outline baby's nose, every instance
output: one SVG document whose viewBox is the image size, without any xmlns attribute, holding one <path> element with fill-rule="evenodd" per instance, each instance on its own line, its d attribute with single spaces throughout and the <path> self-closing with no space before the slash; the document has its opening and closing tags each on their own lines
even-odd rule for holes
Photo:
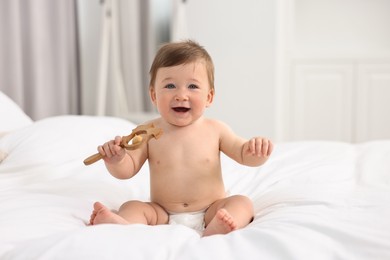
<svg viewBox="0 0 390 260">
<path fill-rule="evenodd" d="M 178 92 L 175 96 L 175 100 L 178 101 L 187 101 L 188 99 L 188 95 L 183 91 Z"/>
<path fill-rule="evenodd" d="M 187 101 L 188 99 L 188 97 L 184 96 L 176 96 L 175 99 L 177 101 Z"/>
</svg>

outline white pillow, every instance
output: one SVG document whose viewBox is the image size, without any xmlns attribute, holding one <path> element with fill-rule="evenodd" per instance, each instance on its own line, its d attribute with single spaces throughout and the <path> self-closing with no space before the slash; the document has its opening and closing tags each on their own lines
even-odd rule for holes
<svg viewBox="0 0 390 260">
<path fill-rule="evenodd" d="M 73 159 L 78 159 L 82 164 L 81 158 L 97 153 L 97 146 L 113 138 L 117 135 L 122 136 L 129 135 L 135 126 L 133 123 L 123 119 L 111 117 L 77 116 L 75 115 L 66 115 L 62 116 L 49 117 L 36 121 L 28 126 L 14 131 L 0 139 L 0 150 L 9 155 L 7 163 L 13 163 L 19 166 L 30 164 L 42 164 L 67 161 Z"/>
<path fill-rule="evenodd" d="M 6 132 L 29 125 L 33 122 L 31 118 L 25 114 L 23 110 L 12 100 L 10 98 L 0 91 L 0 136 Z"/>
</svg>

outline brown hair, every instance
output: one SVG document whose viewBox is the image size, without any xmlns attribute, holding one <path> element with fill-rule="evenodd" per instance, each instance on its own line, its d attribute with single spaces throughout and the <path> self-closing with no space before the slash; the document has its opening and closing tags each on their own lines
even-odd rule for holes
<svg viewBox="0 0 390 260">
<path fill-rule="evenodd" d="M 200 46 L 198 43 L 191 40 L 187 40 L 181 42 L 167 43 L 161 46 L 156 55 L 150 69 L 150 80 L 149 87 L 154 87 L 156 76 L 158 69 L 164 67 L 170 67 L 193 62 L 200 59 L 204 60 L 206 64 L 206 69 L 207 71 L 210 88 L 214 90 L 214 66 L 212 60 L 210 56 L 204 47 Z"/>
</svg>

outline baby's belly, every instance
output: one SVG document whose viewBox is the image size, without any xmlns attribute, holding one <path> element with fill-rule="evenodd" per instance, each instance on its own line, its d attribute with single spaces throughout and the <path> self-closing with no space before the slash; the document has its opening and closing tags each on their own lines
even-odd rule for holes
<svg viewBox="0 0 390 260">
<path fill-rule="evenodd" d="M 157 203 L 162 206 L 165 210 L 173 212 L 190 212 L 202 210 L 207 208 L 213 203 L 218 200 L 226 197 L 226 193 L 223 184 L 221 185 L 214 185 L 214 187 L 204 188 L 198 189 L 200 188 L 189 187 L 185 189 L 180 189 L 173 187 L 166 187 L 162 188 L 158 187 L 151 187 L 151 201 Z"/>
<path fill-rule="evenodd" d="M 162 165 L 150 163 L 150 174 L 151 200 L 157 203 L 167 210 L 175 212 L 187 212 L 203 210 L 208 207 L 217 200 L 225 197 L 225 190 L 220 165 L 218 160 L 208 160 L 210 162 L 181 164 L 173 162 Z"/>
</svg>

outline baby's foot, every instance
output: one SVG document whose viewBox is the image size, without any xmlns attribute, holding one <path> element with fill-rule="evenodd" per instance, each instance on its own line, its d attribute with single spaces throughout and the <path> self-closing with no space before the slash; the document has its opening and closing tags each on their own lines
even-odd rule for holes
<svg viewBox="0 0 390 260">
<path fill-rule="evenodd" d="M 205 230 L 203 234 L 203 236 L 208 236 L 216 234 L 226 234 L 237 229 L 237 226 L 232 217 L 225 209 L 219 209 L 214 217 L 208 225 Z"/>
<path fill-rule="evenodd" d="M 105 206 L 99 202 L 95 202 L 94 205 L 94 209 L 91 215 L 90 221 L 90 225 L 103 224 L 103 223 L 122 224 L 128 224 L 127 221 L 120 216 L 114 213 L 109 209 Z"/>
</svg>

